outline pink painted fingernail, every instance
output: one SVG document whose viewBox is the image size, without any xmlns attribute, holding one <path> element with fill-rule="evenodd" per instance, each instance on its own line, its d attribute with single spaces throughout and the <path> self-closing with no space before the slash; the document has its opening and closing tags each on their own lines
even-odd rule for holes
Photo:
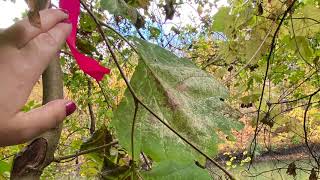
<svg viewBox="0 0 320 180">
<path fill-rule="evenodd" d="M 66 116 L 68 116 L 72 114 L 74 111 L 75 113 L 75 111 L 77 108 L 76 104 L 74 102 L 70 102 L 66 104 Z"/>
</svg>

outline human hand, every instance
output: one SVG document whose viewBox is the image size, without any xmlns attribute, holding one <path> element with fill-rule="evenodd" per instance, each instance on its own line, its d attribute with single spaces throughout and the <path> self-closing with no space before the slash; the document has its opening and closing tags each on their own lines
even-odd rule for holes
<svg viewBox="0 0 320 180">
<path fill-rule="evenodd" d="M 55 57 L 71 31 L 71 24 L 67 22 L 68 15 L 61 10 L 53 9 L 48 9 L 40 12 L 41 18 L 41 28 L 37 28 L 31 25 L 27 18 L 20 21 L 4 31 L 0 32 L 0 82 L 1 86 L 0 91 L 0 147 L 3 146 L 17 144 L 25 142 L 39 135 L 49 129 L 55 127 L 68 115 L 74 112 L 76 107 L 73 102 L 66 100 L 55 100 L 41 107 L 25 113 L 20 111 L 27 101 L 33 87 L 51 60 Z"/>
</svg>

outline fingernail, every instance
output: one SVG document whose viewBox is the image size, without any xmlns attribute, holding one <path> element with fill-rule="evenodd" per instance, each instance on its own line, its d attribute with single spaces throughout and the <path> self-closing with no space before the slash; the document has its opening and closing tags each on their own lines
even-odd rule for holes
<svg viewBox="0 0 320 180">
<path fill-rule="evenodd" d="M 68 15 L 69 15 L 69 14 L 68 10 L 59 8 L 59 10 L 63 12 Z"/>
<path fill-rule="evenodd" d="M 70 19 L 66 19 L 62 21 L 64 23 L 71 24 L 71 23 Z"/>
<path fill-rule="evenodd" d="M 76 104 L 74 102 L 70 102 L 66 104 L 66 116 L 68 116 L 72 114 L 77 108 Z"/>
</svg>

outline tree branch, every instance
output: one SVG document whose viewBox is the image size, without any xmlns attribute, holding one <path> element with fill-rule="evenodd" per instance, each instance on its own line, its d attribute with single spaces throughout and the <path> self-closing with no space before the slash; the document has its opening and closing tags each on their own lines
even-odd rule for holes
<svg viewBox="0 0 320 180">
<path fill-rule="evenodd" d="M 41 137 L 37 138 L 29 145 L 15 157 L 11 174 L 11 179 L 40 179 L 41 174 L 45 167 L 49 165 L 53 161 L 54 153 L 58 145 L 62 129 L 62 123 L 56 127 L 43 134 Z M 55 59 L 51 60 L 49 65 L 43 74 L 42 78 L 43 84 L 43 105 L 53 100 L 59 99 L 63 99 L 63 88 L 62 73 L 60 65 L 59 58 L 55 56 Z"/>
<path fill-rule="evenodd" d="M 64 160 L 65 160 L 77 157 L 81 155 L 88 154 L 92 152 L 93 152 L 104 149 L 108 147 L 113 145 L 118 144 L 118 141 L 113 141 L 113 142 L 106 144 L 90 149 L 82 151 L 79 151 L 74 154 L 70 155 L 68 155 L 60 157 L 55 157 L 53 161 L 54 162 L 58 162 L 58 163 Z"/>
</svg>

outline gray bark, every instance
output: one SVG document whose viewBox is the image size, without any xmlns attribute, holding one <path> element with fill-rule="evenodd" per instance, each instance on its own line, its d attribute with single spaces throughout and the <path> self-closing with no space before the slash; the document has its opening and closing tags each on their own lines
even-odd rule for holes
<svg viewBox="0 0 320 180">
<path fill-rule="evenodd" d="M 55 151 L 57 147 L 60 138 L 62 127 L 62 123 L 55 128 L 48 131 L 39 137 L 35 139 L 23 150 L 15 157 L 11 174 L 11 179 L 39 179 L 45 167 L 49 165 L 53 160 Z M 59 99 L 63 99 L 63 86 L 62 73 L 58 56 L 55 59 L 51 61 L 48 67 L 45 71 L 42 76 L 43 88 L 43 105 L 53 100 Z"/>
</svg>

